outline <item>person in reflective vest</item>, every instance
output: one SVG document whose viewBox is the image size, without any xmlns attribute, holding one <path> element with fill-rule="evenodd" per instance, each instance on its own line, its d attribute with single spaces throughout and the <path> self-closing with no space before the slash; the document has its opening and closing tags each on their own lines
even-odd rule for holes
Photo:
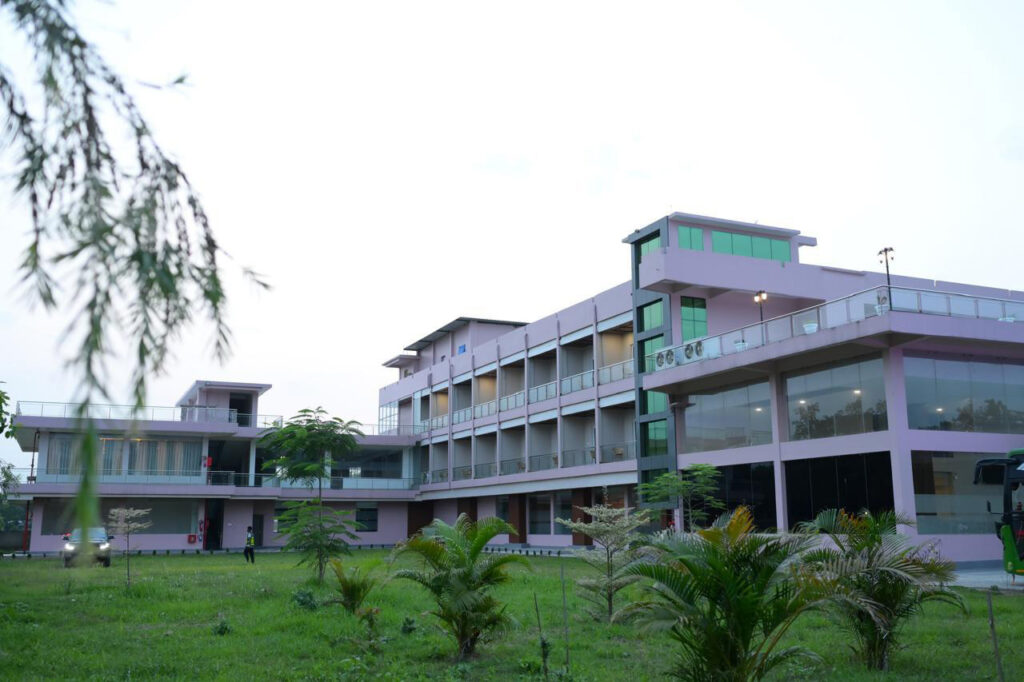
<svg viewBox="0 0 1024 682">
<path fill-rule="evenodd" d="M 248 564 L 249 563 L 255 563 L 254 549 L 255 543 L 255 538 L 252 526 L 248 526 L 246 536 L 244 552 L 244 556 Z"/>
</svg>

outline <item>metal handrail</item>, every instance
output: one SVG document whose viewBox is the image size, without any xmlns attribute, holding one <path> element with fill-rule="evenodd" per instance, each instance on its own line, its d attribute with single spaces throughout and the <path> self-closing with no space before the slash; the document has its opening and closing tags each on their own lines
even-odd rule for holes
<svg viewBox="0 0 1024 682">
<path fill-rule="evenodd" d="M 594 387 L 594 370 L 588 370 L 578 374 L 563 378 L 561 381 L 561 393 L 565 394 L 579 391 L 585 389 Z"/>
<path fill-rule="evenodd" d="M 443 483 L 448 482 L 448 469 L 441 469 L 439 470 L 432 470 L 429 475 L 429 483 Z"/>
<path fill-rule="evenodd" d="M 497 464 L 494 462 L 487 462 L 483 463 L 477 463 L 474 467 L 474 478 L 489 478 L 497 475 Z"/>
<path fill-rule="evenodd" d="M 481 418 L 494 415 L 497 412 L 498 406 L 497 400 L 491 400 L 473 406 L 473 414 L 475 418 Z"/>
<path fill-rule="evenodd" d="M 473 407 L 468 407 L 453 412 L 452 417 L 452 424 L 462 423 L 473 419 Z"/>
<path fill-rule="evenodd" d="M 528 403 L 535 403 L 551 399 L 556 397 L 557 385 L 557 381 L 552 381 L 528 389 Z"/>
<path fill-rule="evenodd" d="M 526 394 L 525 390 L 522 390 L 509 395 L 501 397 L 499 400 L 499 410 L 504 411 L 517 408 L 525 405 L 526 399 Z"/>
<path fill-rule="evenodd" d="M 562 455 L 562 467 L 564 468 L 594 464 L 597 464 L 596 450 L 594 445 L 585 445 L 581 448 L 575 448 L 563 450 Z"/>
<path fill-rule="evenodd" d="M 601 463 L 632 460 L 636 459 L 636 452 L 635 441 L 625 441 L 627 442 L 602 444 L 600 450 L 600 459 Z"/>
<path fill-rule="evenodd" d="M 265 415 L 242 413 L 230 408 L 203 406 L 140 406 L 105 404 L 93 404 L 83 405 L 79 403 L 39 401 L 18 401 L 15 411 L 16 416 L 23 416 L 74 419 L 80 418 L 137 421 L 161 421 L 195 423 L 228 423 L 261 428 L 273 428 L 282 426 L 284 419 L 281 415 Z"/>
<path fill-rule="evenodd" d="M 448 426 L 448 414 L 443 414 L 445 415 L 440 415 L 430 418 L 429 422 L 431 429 L 439 429 L 444 428 Z"/>
<path fill-rule="evenodd" d="M 598 383 L 603 384 L 610 383 L 632 377 L 634 374 L 634 361 L 631 359 L 599 368 L 598 373 Z"/>
<path fill-rule="evenodd" d="M 520 458 L 517 459 L 505 460 L 500 461 L 499 472 L 502 475 L 506 475 L 526 472 L 526 467 L 525 462 Z"/>
<path fill-rule="evenodd" d="M 529 457 L 529 471 L 536 471 L 553 469 L 558 467 L 558 455 L 556 452 L 533 455 Z"/>
<path fill-rule="evenodd" d="M 1024 320 L 1024 301 L 1018 301 L 950 292 L 881 285 L 834 300 L 722 333 L 693 339 L 671 348 L 663 348 L 644 357 L 645 371 L 659 371 L 667 368 L 741 352 L 801 335 L 813 335 L 820 329 L 830 329 L 894 312 L 905 312 L 952 317 L 993 320 L 1010 323 Z"/>
</svg>

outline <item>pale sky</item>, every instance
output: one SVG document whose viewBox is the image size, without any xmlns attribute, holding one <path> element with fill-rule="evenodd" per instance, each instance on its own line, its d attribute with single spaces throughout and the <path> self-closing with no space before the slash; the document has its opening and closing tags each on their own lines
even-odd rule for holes
<svg viewBox="0 0 1024 682">
<path fill-rule="evenodd" d="M 234 356 L 222 367 L 209 354 L 210 327 L 200 324 L 178 345 L 165 375 L 152 381 L 148 404 L 172 405 L 197 378 L 273 383 L 260 405 L 261 413 L 290 415 L 302 407 L 321 405 L 337 416 L 377 422 L 377 389 L 397 377 L 379 364 L 458 315 L 532 321 L 629 279 L 626 234 L 674 210 L 798 229 L 819 239 L 819 247 L 801 250 L 803 261 L 860 269 L 878 269 L 877 249 L 895 247 L 897 273 L 1018 289 L 1024 241 L 1024 40 L 1024 5 L 1018 2 L 910 2 L 432 3 L 102 2 L 80 0 L 77 7 L 84 32 L 128 81 L 167 82 L 187 72 L 190 85 L 175 92 L 134 91 L 159 140 L 182 164 L 202 194 L 216 234 L 237 265 L 227 262 Z M 29 228 L 25 207 L 0 183 L 0 375 L 15 400 L 66 401 L 77 381 L 62 365 L 72 349 L 57 343 L 65 319 L 30 310 L 19 295 L 16 270 Z M 260 294 L 236 275 L 242 264 L 266 274 L 275 289 Z M 26 466 L 29 458 L 5 441 L 0 457 Z M 111 388 L 124 401 L 128 380 L 116 369 Z"/>
</svg>

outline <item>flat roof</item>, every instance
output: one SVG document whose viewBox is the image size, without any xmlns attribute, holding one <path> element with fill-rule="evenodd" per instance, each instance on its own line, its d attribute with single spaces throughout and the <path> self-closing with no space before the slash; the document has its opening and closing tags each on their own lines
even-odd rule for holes
<svg viewBox="0 0 1024 682">
<path fill-rule="evenodd" d="M 467 325 L 472 322 L 501 325 L 513 327 L 519 327 L 524 326 L 528 323 L 522 322 L 490 319 L 471 317 L 459 317 L 454 320 L 446 324 L 415 342 L 405 347 L 404 350 L 411 351 L 418 351 L 424 348 L 443 337 Z"/>
<path fill-rule="evenodd" d="M 400 354 L 382 363 L 382 366 L 390 368 L 399 368 L 415 364 L 419 357 L 415 355 Z"/>
<path fill-rule="evenodd" d="M 192 385 L 185 393 L 176 405 L 181 406 L 186 405 L 188 400 L 201 388 L 208 388 L 232 390 L 257 391 L 257 395 L 261 395 L 271 388 L 272 384 L 221 381 L 196 380 Z"/>
<path fill-rule="evenodd" d="M 814 246 L 818 243 L 815 237 L 801 236 L 800 230 L 770 226 L 761 224 L 679 212 L 674 212 L 661 219 L 671 221 L 710 227 L 718 227 L 735 229 L 787 238 L 795 238 L 796 244 Z M 659 220 L 646 227 L 635 231 L 624 239 L 624 243 L 631 243 L 646 235 L 648 229 L 661 221 Z"/>
</svg>

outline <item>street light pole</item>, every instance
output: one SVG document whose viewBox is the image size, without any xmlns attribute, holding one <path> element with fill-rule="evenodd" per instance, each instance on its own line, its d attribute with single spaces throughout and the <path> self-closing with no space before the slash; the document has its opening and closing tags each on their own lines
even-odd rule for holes
<svg viewBox="0 0 1024 682">
<path fill-rule="evenodd" d="M 760 328 L 761 340 L 761 344 L 764 345 L 766 336 L 763 321 L 764 323 L 763 310 L 763 304 L 767 299 L 767 292 L 763 290 L 760 290 L 755 293 L 754 300 L 759 306 Z"/>
<path fill-rule="evenodd" d="M 894 249 L 891 247 L 885 247 L 878 252 L 880 263 L 884 263 L 886 272 L 887 289 L 889 310 L 893 309 L 892 308 L 891 277 L 890 276 L 889 262 L 894 259 L 893 253 Z"/>
</svg>

